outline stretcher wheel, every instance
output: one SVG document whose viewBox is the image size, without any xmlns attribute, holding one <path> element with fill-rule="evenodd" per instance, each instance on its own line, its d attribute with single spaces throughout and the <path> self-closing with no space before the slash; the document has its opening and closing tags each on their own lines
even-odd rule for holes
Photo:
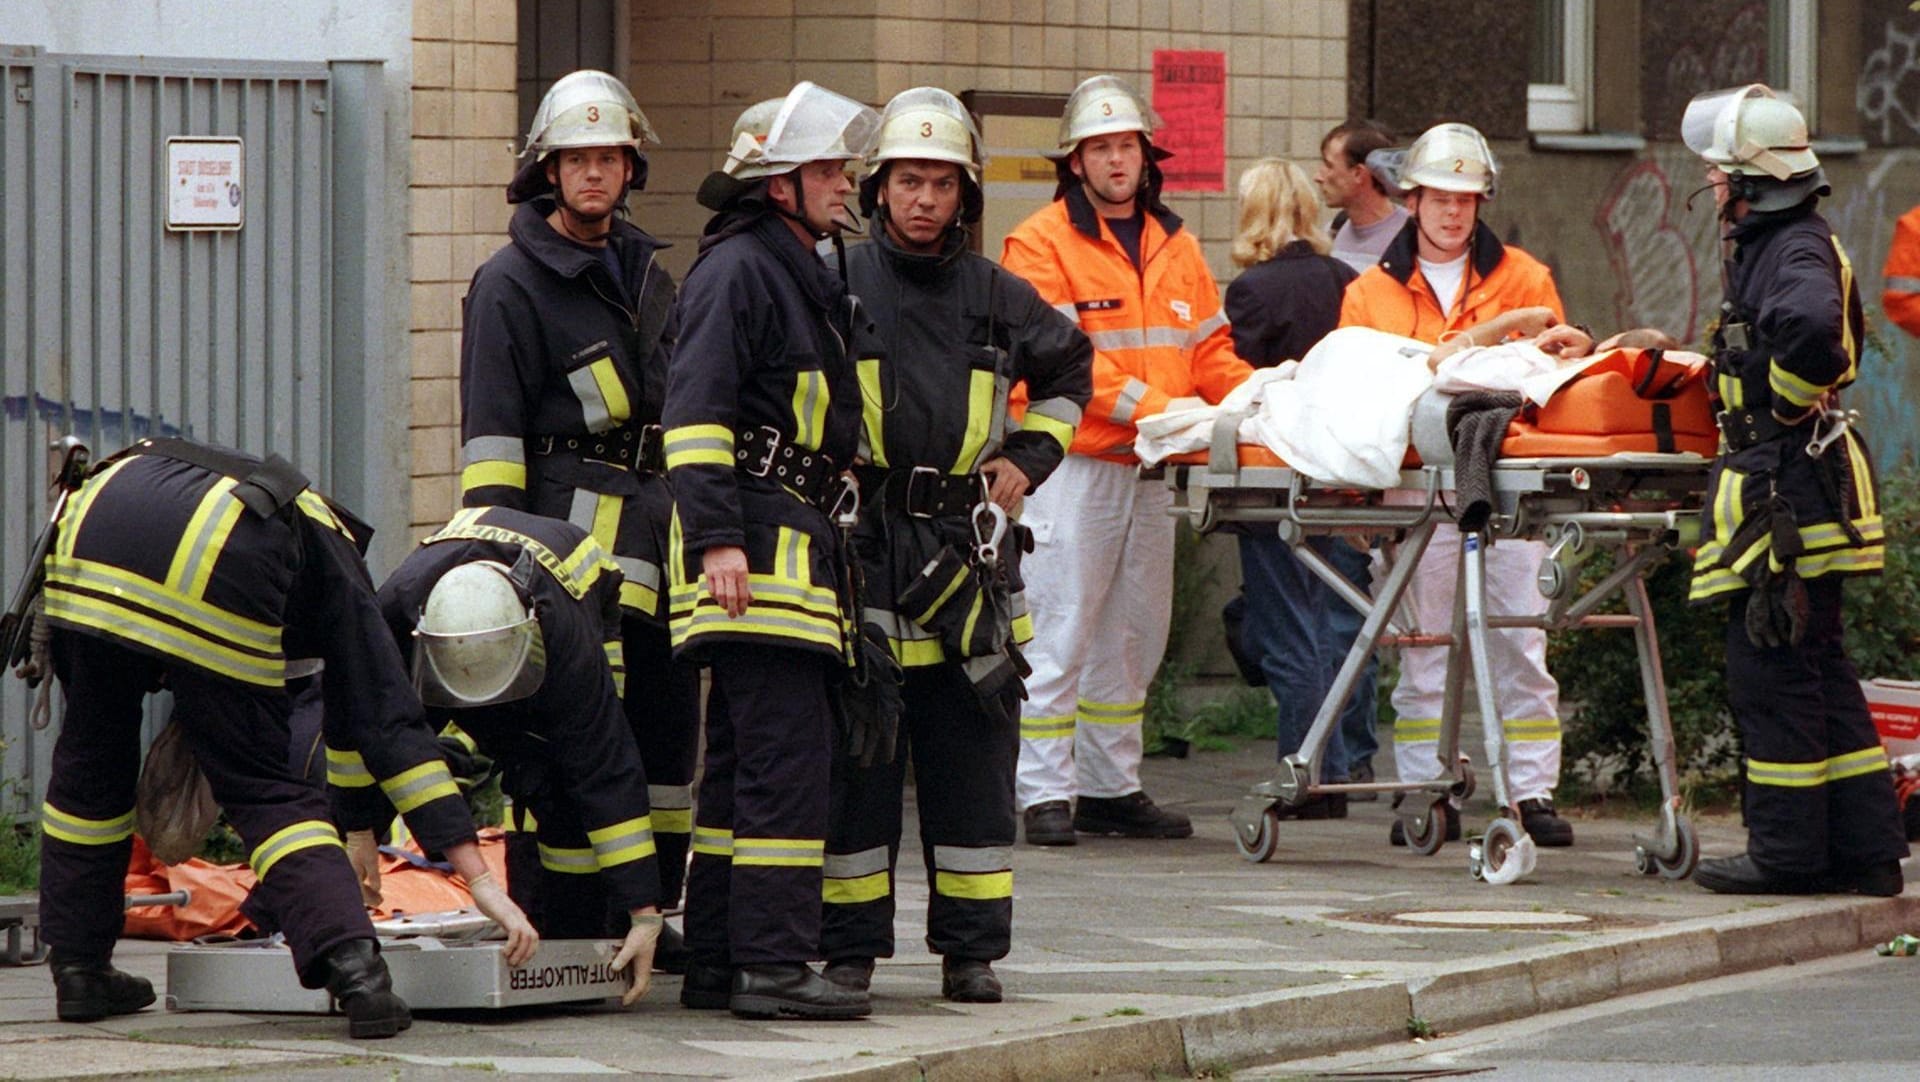
<svg viewBox="0 0 1920 1082">
<path fill-rule="evenodd" d="M 1424 830 L 1417 830 L 1415 820 L 1407 819 L 1405 831 L 1407 844 L 1411 851 L 1423 856 L 1436 854 L 1445 841 L 1449 817 L 1454 813 L 1448 802 L 1444 799 L 1434 802 L 1426 816 L 1426 826 Z"/>
<path fill-rule="evenodd" d="M 1469 871 L 1475 880 L 1485 881 L 1491 876 L 1496 877 L 1512 856 L 1520 840 L 1520 830 L 1512 820 L 1502 817 L 1490 823 L 1484 835 L 1470 850 Z"/>
<path fill-rule="evenodd" d="M 1236 847 L 1242 858 L 1253 863 L 1264 863 L 1271 859 L 1277 849 L 1279 826 L 1278 813 L 1270 806 L 1260 817 L 1258 826 L 1251 841 L 1245 837 L 1243 831 L 1237 828 L 1233 831 Z"/>
<path fill-rule="evenodd" d="M 1698 864 L 1700 853 L 1697 835 L 1689 819 L 1681 818 L 1675 823 L 1678 842 L 1678 853 L 1673 861 L 1665 861 L 1655 856 L 1653 862 L 1659 875 L 1667 880 L 1680 880 L 1689 877 Z"/>
<path fill-rule="evenodd" d="M 1463 755 L 1458 765 L 1458 779 L 1450 791 L 1454 797 L 1463 802 L 1473 796 L 1477 787 L 1477 779 L 1470 761 Z"/>
</svg>

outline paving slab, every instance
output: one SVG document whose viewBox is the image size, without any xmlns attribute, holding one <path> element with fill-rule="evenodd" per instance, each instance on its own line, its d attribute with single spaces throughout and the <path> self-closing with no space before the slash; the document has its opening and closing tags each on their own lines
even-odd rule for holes
<svg viewBox="0 0 1920 1082">
<path fill-rule="evenodd" d="M 1542 851 L 1535 873 L 1513 886 L 1492 887 L 1469 877 L 1465 843 L 1425 857 L 1386 844 L 1392 814 L 1386 802 L 1353 804 L 1346 820 L 1285 823 L 1274 859 L 1255 865 L 1238 856 L 1225 815 L 1243 791 L 1271 769 L 1272 747 L 1254 745 L 1177 760 L 1149 760 L 1144 777 L 1155 800 L 1193 815 L 1196 837 L 1178 842 L 1083 838 L 1072 848 L 1016 847 L 1014 951 L 997 965 L 1010 995 L 1003 1005 L 956 1005 L 939 998 L 939 963 L 922 946 L 927 889 L 916 838 L 903 839 L 896 957 L 878 965 L 873 1018 L 847 1023 L 751 1022 L 677 1006 L 678 978 L 656 977 L 650 996 L 632 1011 L 605 1004 L 421 1014 L 412 1030 L 392 1041 L 350 1042 L 339 1017 L 150 1011 L 85 1027 L 56 1024 L 46 967 L 0 968 L 0 1059 L 26 1047 L 34 1077 L 184 1076 L 217 1069 L 225 1077 L 329 1080 L 474 1078 L 473 1070 L 592 1077 L 902 1080 L 1172 1077 L 1395 1040 L 1412 1024 L 1453 1031 L 1744 970 L 1860 950 L 1899 931 L 1920 931 L 1920 892 L 1894 899 L 1725 897 L 1634 871 L 1631 836 L 1650 820 L 1627 813 L 1575 818 L 1576 846 Z M 163 984 L 165 944 L 127 940 L 116 958 L 126 968 Z M 1737 852 L 1744 837 L 1735 819 L 1706 817 L 1695 824 L 1708 855 Z M 1485 799 L 1470 800 L 1465 818 L 1470 834 L 1491 816 Z"/>
</svg>

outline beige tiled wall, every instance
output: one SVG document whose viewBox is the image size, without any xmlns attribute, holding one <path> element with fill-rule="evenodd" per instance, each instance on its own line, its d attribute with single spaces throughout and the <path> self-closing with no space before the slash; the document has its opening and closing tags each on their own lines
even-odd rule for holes
<svg viewBox="0 0 1920 1082">
<path fill-rule="evenodd" d="M 1347 0 L 893 0 L 632 0 L 630 85 L 666 144 L 653 150 L 650 187 L 634 204 L 641 225 L 676 245 L 667 265 L 684 271 L 706 213 L 691 198 L 702 176 L 717 163 L 732 121 L 742 108 L 806 78 L 877 105 L 909 85 L 938 85 L 954 92 L 1004 90 L 1066 93 L 1088 75 L 1110 70 L 1130 77 L 1149 92 L 1152 53 L 1157 48 L 1217 50 L 1228 56 L 1227 190 L 1177 196 L 1169 201 L 1200 235 L 1218 277 L 1231 276 L 1227 254 L 1234 218 L 1232 189 L 1242 168 L 1267 153 L 1316 161 L 1321 134 L 1345 117 Z"/>
<path fill-rule="evenodd" d="M 410 520 L 416 537 L 443 522 L 457 507 L 459 416 L 457 389 L 461 298 L 474 268 L 504 242 L 507 213 L 503 191 L 514 167 L 509 148 L 515 126 L 516 24 L 514 0 L 414 0 L 410 205 L 407 223 L 411 274 L 411 434 L 413 483 Z"/>
</svg>

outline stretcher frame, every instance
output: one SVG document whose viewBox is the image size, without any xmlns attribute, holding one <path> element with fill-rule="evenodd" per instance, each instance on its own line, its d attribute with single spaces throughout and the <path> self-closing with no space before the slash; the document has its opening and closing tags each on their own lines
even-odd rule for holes
<svg viewBox="0 0 1920 1082">
<path fill-rule="evenodd" d="M 1255 784 L 1230 814 L 1238 849 L 1247 860 L 1264 863 L 1278 849 L 1279 805 L 1296 806 L 1325 793 L 1394 792 L 1409 849 L 1430 856 L 1443 846 L 1453 797 L 1464 800 L 1477 786 L 1472 769 L 1459 747 L 1466 674 L 1471 663 L 1498 815 L 1469 853 L 1469 872 L 1478 880 L 1508 883 L 1532 868 L 1532 851 L 1509 795 L 1507 750 L 1485 646 L 1489 629 L 1630 628 L 1634 633 L 1653 762 L 1662 792 L 1658 829 L 1634 838 L 1636 869 L 1677 881 L 1690 875 L 1699 858 L 1697 835 L 1682 807 L 1666 688 L 1645 576 L 1674 550 L 1698 545 L 1709 459 L 1693 454 L 1628 453 L 1604 457 L 1501 459 L 1493 470 L 1495 508 L 1484 530 L 1463 535 L 1451 627 L 1443 634 L 1413 626 L 1405 592 L 1438 524 L 1454 517 L 1447 497 L 1457 486 L 1451 465 L 1405 469 L 1393 491 L 1324 485 L 1285 465 L 1241 465 L 1233 418 L 1222 418 L 1204 463 L 1169 467 L 1174 509 L 1203 534 L 1229 522 L 1274 524 L 1302 564 L 1363 617 L 1363 624 L 1298 750 L 1282 759 L 1273 779 Z M 1437 756 L 1452 768 L 1430 782 L 1318 783 L 1326 745 L 1373 649 L 1388 644 L 1449 647 Z M 1537 578 L 1548 607 L 1537 616 L 1497 616 L 1487 613 L 1484 546 L 1501 538 L 1547 541 L 1549 548 Z M 1375 537 L 1388 535 L 1388 571 L 1371 598 L 1304 543 L 1311 536 Z M 1580 565 L 1600 550 L 1615 554 L 1613 571 L 1584 591 L 1577 590 Z M 1624 598 L 1626 613 L 1595 611 L 1616 593 Z M 1412 493 L 1411 502 L 1386 502 L 1386 491 Z"/>
</svg>

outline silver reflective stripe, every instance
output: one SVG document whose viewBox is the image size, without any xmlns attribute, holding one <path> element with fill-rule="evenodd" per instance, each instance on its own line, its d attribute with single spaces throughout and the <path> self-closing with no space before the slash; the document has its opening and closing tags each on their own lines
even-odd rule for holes
<svg viewBox="0 0 1920 1082">
<path fill-rule="evenodd" d="M 986 655 L 964 659 L 961 663 L 962 670 L 971 683 L 980 684 L 1004 666 L 1010 664 L 1003 653 L 994 653 Z"/>
<path fill-rule="evenodd" d="M 1920 293 L 1920 278 L 1904 276 L 1890 276 L 1885 279 L 1885 290 L 1895 292 Z"/>
<path fill-rule="evenodd" d="M 934 865 L 936 870 L 972 874 L 979 874 L 1006 871 L 1011 868 L 1012 851 L 1010 847 L 964 847 L 935 845 L 934 850 Z"/>
<path fill-rule="evenodd" d="M 684 810 L 692 807 L 692 791 L 689 785 L 651 785 L 647 787 L 648 799 L 650 808 L 656 810 Z"/>
<path fill-rule="evenodd" d="M 440 785 L 452 786 L 450 773 L 442 769 L 426 774 L 402 785 L 390 787 L 389 780 L 382 780 L 380 786 L 390 802 L 399 808 L 411 808 L 410 800 Z"/>
<path fill-rule="evenodd" d="M 1055 397 L 1035 401 L 1030 404 L 1028 412 L 1039 414 L 1077 427 L 1083 415 L 1082 407 L 1067 398 Z"/>
<path fill-rule="evenodd" d="M 1075 304 L 1070 301 L 1053 305 L 1054 309 L 1073 322 L 1078 325 L 1080 321 L 1078 310 Z"/>
<path fill-rule="evenodd" d="M 599 868 L 593 849 L 565 849 L 551 848 L 545 845 L 536 845 L 542 866 L 550 870 L 565 872 L 582 873 L 598 872 Z"/>
<path fill-rule="evenodd" d="M 1012 592 L 1009 611 L 1011 617 L 1017 617 L 1028 614 L 1029 610 L 1025 593 L 1023 589 Z"/>
<path fill-rule="evenodd" d="M 568 521 L 589 534 L 593 533 L 599 501 L 598 494 L 588 490 L 576 488 L 573 492 L 568 515 Z"/>
<path fill-rule="evenodd" d="M 888 638 L 905 641 L 937 640 L 940 635 L 928 631 L 917 623 L 890 610 L 868 607 L 862 610 L 863 622 L 875 624 Z"/>
<path fill-rule="evenodd" d="M 469 466 L 481 461 L 501 461 L 524 464 L 525 460 L 524 442 L 521 438 L 509 436 L 479 436 L 467 440 L 463 446 L 462 457 L 462 467 Z"/>
<path fill-rule="evenodd" d="M 1189 340 L 1188 333 L 1172 327 L 1153 327 L 1144 329 L 1134 328 L 1089 332 L 1088 337 L 1096 350 L 1105 351 L 1159 347 L 1184 348 Z"/>
<path fill-rule="evenodd" d="M 653 830 L 645 827 L 635 827 L 613 837 L 590 840 L 592 850 L 598 859 L 605 860 L 619 855 L 622 851 L 638 846 L 651 847 L 654 841 Z M 627 860 L 640 859 L 640 856 L 627 856 Z"/>
<path fill-rule="evenodd" d="M 852 879 L 887 871 L 889 867 L 887 847 L 882 846 L 848 854 L 826 853 L 823 862 L 823 874 L 824 878 Z"/>
<path fill-rule="evenodd" d="M 182 564 L 178 581 L 168 584 L 193 597 L 192 585 L 198 577 L 204 562 L 219 559 L 219 551 L 209 552 L 215 534 L 221 532 L 222 522 L 231 506 L 237 506 L 239 500 L 231 494 L 238 482 L 231 478 L 221 478 L 211 487 L 196 509 L 196 517 L 200 517 L 200 526 L 191 539 L 188 557 Z"/>
<path fill-rule="evenodd" d="M 662 575 L 661 570 L 657 564 L 631 557 L 614 556 L 613 561 L 620 567 L 626 582 L 657 591 L 661 585 Z"/>
<path fill-rule="evenodd" d="M 692 835 L 692 846 L 705 849 L 712 853 L 732 853 L 734 848 L 734 838 L 729 830 L 695 826 Z"/>
<path fill-rule="evenodd" d="M 1142 399 L 1150 389 L 1147 384 L 1138 379 L 1130 378 L 1121 391 L 1111 413 L 1111 420 L 1116 423 L 1125 424 L 1130 423 Z"/>
<path fill-rule="evenodd" d="M 823 843 L 804 844 L 770 844 L 769 840 L 736 838 L 734 842 L 735 863 L 748 863 L 776 860 L 797 860 L 813 864 L 823 864 Z"/>
<path fill-rule="evenodd" d="M 571 371 L 566 377 L 581 405 L 585 426 L 590 433 L 599 434 L 611 428 L 613 424 L 607 405 L 592 371 L 592 364 Z"/>
<path fill-rule="evenodd" d="M 1186 343 L 1187 349 L 1197 345 L 1218 329 L 1228 325 L 1228 319 L 1223 310 L 1203 321 L 1191 330 L 1187 338 Z"/>
</svg>

